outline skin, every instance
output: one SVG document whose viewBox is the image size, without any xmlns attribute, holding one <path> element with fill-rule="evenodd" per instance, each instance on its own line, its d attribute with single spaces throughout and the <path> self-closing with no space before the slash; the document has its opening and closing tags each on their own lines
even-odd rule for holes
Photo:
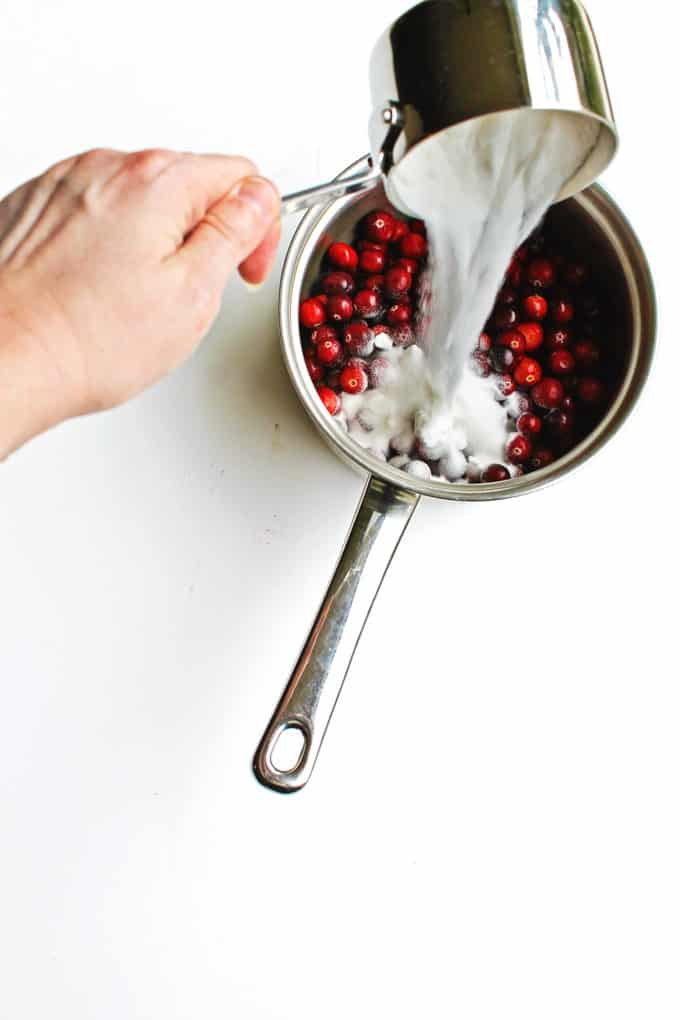
<svg viewBox="0 0 680 1020">
<path fill-rule="evenodd" d="M 192 353 L 215 319 L 227 277 L 236 269 L 247 283 L 260 284 L 271 269 L 280 235 L 278 193 L 249 160 L 241 157 L 190 154 L 156 149 L 130 153 L 98 149 L 62 161 L 0 201 L 0 460 L 36 435 L 66 419 L 122 404 L 167 374 Z"/>
</svg>

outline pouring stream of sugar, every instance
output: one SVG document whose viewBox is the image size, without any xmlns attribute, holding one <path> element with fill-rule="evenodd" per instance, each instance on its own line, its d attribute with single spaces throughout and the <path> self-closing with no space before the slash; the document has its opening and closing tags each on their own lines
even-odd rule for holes
<svg viewBox="0 0 680 1020">
<path fill-rule="evenodd" d="M 418 336 L 425 353 L 390 351 L 385 355 L 391 367 L 379 389 L 342 401 L 354 439 L 382 453 L 396 449 L 408 446 L 408 434 L 414 427 L 429 460 L 439 460 L 442 473 L 452 481 L 465 473 L 468 460 L 480 468 L 504 461 L 509 407 L 502 406 L 494 379 L 483 379 L 470 368 L 470 356 L 492 308 L 513 253 L 533 231 L 562 190 L 589 156 L 598 136 L 599 124 L 534 110 L 529 117 L 518 111 L 473 120 L 429 141 L 427 173 L 418 161 L 418 173 L 408 177 L 408 159 L 402 168 L 398 194 L 393 187 L 388 195 L 395 205 L 427 221 L 430 252 L 429 266 L 422 279 Z M 372 417 L 370 433 L 362 430 L 361 415 Z"/>
</svg>

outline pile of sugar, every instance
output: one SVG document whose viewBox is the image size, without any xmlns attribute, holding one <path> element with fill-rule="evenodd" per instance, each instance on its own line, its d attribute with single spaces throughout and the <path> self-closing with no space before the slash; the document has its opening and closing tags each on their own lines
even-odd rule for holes
<svg viewBox="0 0 680 1020">
<path fill-rule="evenodd" d="M 509 416 L 513 414 L 513 397 L 504 403 L 493 378 L 482 379 L 471 367 L 470 357 L 490 313 L 514 251 L 522 244 L 593 150 L 599 128 L 576 117 L 535 112 L 529 117 L 509 113 L 473 121 L 427 141 L 427 161 L 416 160 L 410 173 L 408 158 L 400 168 L 397 183 L 388 181 L 389 197 L 396 206 L 427 221 L 430 254 L 419 297 L 418 346 L 381 352 L 387 363 L 380 386 L 359 396 L 343 395 L 343 418 L 353 439 L 380 457 L 393 457 L 397 466 L 408 467 L 409 437 L 417 436 L 428 461 L 439 461 L 439 474 L 451 480 L 462 478 L 470 464 L 482 470 L 491 463 L 505 463 Z"/>
</svg>

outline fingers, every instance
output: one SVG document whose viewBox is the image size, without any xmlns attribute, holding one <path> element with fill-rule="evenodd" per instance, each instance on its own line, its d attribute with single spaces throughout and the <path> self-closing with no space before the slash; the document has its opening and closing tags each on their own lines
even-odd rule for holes
<svg viewBox="0 0 680 1020">
<path fill-rule="evenodd" d="M 209 208 L 175 257 L 189 272 L 197 274 L 217 288 L 222 289 L 230 273 L 257 251 L 267 238 L 263 253 L 258 253 L 254 266 L 245 266 L 246 273 L 254 272 L 251 282 L 259 282 L 263 273 L 271 262 L 276 234 L 275 224 L 279 216 L 280 200 L 276 187 L 269 181 L 256 175 L 239 180 L 228 194 L 221 198 Z M 268 236 L 273 229 L 273 237 Z"/>
<path fill-rule="evenodd" d="M 273 264 L 281 235 L 281 223 L 278 218 L 270 228 L 264 239 L 260 244 L 239 266 L 239 273 L 248 284 L 258 285 L 265 280 Z"/>
</svg>

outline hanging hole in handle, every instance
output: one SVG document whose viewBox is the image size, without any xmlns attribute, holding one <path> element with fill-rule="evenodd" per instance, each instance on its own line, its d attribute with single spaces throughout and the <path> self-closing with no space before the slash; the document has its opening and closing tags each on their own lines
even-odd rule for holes
<svg viewBox="0 0 680 1020">
<path fill-rule="evenodd" d="M 275 740 L 269 756 L 270 762 L 274 769 L 280 774 L 287 775 L 294 773 L 302 763 L 307 749 L 307 734 L 301 726 L 295 723 L 290 723 L 283 726 Z"/>
</svg>

